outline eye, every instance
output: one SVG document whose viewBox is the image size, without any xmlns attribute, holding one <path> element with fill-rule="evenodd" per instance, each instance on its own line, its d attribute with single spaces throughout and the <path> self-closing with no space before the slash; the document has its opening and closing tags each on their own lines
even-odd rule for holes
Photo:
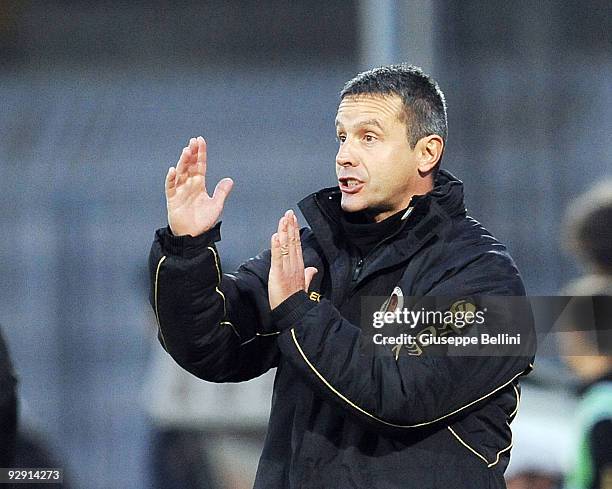
<svg viewBox="0 0 612 489">
<path fill-rule="evenodd" d="M 343 143 L 346 139 L 346 135 L 342 134 L 338 134 L 336 137 L 336 141 L 340 142 L 338 143 Z"/>
<path fill-rule="evenodd" d="M 373 142 L 378 138 L 372 134 L 365 134 L 364 136 L 364 140 L 369 143 Z"/>
</svg>

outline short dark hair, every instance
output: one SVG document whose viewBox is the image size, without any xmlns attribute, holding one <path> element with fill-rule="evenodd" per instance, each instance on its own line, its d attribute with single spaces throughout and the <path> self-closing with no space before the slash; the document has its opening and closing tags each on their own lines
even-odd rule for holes
<svg viewBox="0 0 612 489">
<path fill-rule="evenodd" d="M 404 110 L 402 115 L 405 119 L 408 131 L 408 140 L 412 149 L 421 138 L 434 134 L 439 135 L 446 143 L 447 135 L 447 117 L 445 96 L 435 81 L 420 68 L 412 65 L 398 64 L 373 69 L 361 73 L 346 83 L 340 94 L 340 98 L 343 99 L 348 96 L 363 95 L 398 95 L 402 99 Z"/>
<path fill-rule="evenodd" d="M 566 213 L 564 226 L 565 236 L 565 245 L 572 251 L 584 260 L 599 273 L 612 274 L 612 179 L 603 181 L 583 194 L 570 204 Z"/>
</svg>

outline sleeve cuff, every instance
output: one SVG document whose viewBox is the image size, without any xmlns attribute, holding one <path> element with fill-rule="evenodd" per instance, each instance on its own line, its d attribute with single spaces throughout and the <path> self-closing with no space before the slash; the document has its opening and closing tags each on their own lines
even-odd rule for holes
<svg viewBox="0 0 612 489">
<path fill-rule="evenodd" d="M 159 229 L 157 232 L 164 251 L 170 254 L 186 258 L 192 258 L 198 256 L 210 246 L 221 239 L 220 231 L 221 221 L 211 229 L 195 237 L 188 235 L 177 236 L 173 235 L 169 226 Z"/>
<path fill-rule="evenodd" d="M 282 331 L 290 328 L 294 326 L 296 322 L 300 321 L 305 314 L 317 304 L 315 301 L 310 300 L 306 292 L 304 291 L 298 291 L 289 297 L 275 308 L 271 312 L 271 322 L 276 325 L 278 329 Z"/>
</svg>

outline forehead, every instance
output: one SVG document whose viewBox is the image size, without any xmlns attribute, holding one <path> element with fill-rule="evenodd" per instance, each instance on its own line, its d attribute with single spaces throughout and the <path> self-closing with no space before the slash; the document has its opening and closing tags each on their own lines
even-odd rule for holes
<svg viewBox="0 0 612 489">
<path fill-rule="evenodd" d="M 403 118 L 403 105 L 401 97 L 395 94 L 385 95 L 381 95 L 360 94 L 358 95 L 350 95 L 343 98 L 340 103 L 337 112 L 336 121 L 336 125 L 343 124 L 359 123 L 363 118 L 374 119 L 384 122 L 401 121 Z"/>
</svg>

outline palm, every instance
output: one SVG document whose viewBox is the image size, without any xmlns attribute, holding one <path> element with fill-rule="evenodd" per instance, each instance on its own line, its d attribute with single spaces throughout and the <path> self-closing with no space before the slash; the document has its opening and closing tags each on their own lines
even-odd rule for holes
<svg viewBox="0 0 612 489">
<path fill-rule="evenodd" d="M 191 139 L 188 147 L 184 148 L 176 167 L 171 167 L 168 172 L 165 186 L 168 214 L 168 221 L 173 234 L 197 236 L 213 227 L 221 215 L 225 200 L 233 185 L 232 179 L 227 178 L 222 180 L 218 183 L 212 196 L 209 195 L 206 189 L 206 143 L 202 137 Z"/>
</svg>

